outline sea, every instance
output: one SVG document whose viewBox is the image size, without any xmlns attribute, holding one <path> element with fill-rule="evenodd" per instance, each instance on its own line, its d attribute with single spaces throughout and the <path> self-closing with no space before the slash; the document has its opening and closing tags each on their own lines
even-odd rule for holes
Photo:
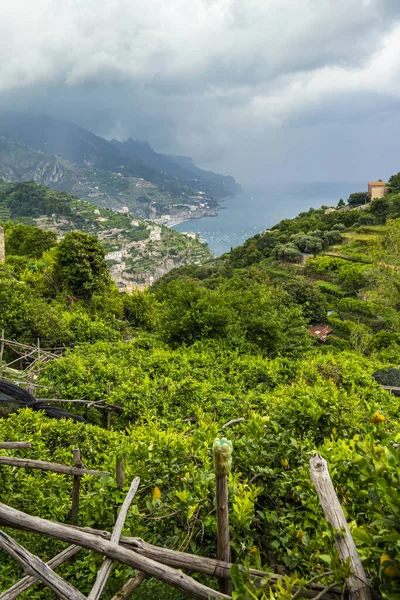
<svg viewBox="0 0 400 600">
<path fill-rule="evenodd" d="M 366 188 L 365 182 L 303 182 L 299 183 L 279 183 L 262 186 L 245 186 L 243 193 L 220 203 L 222 204 L 217 217 L 203 217 L 182 222 L 175 226 L 175 230 L 183 232 L 197 232 L 201 238 L 207 242 L 210 249 L 218 256 L 243 243 L 246 239 L 264 231 L 286 218 L 293 218 L 301 212 L 324 205 L 336 206 L 341 197 L 346 201 L 350 193 L 362 191 Z"/>
</svg>

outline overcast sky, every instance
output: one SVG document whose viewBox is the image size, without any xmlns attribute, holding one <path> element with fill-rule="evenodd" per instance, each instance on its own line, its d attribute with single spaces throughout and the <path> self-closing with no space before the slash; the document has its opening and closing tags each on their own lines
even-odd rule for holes
<svg viewBox="0 0 400 600">
<path fill-rule="evenodd" d="M 199 165 L 232 174 L 241 182 L 294 181 L 358 181 L 388 177 L 400 169 L 400 0 L 11 0 L 0 0 L 0 107 L 28 109 L 72 121 L 106 137 L 147 139 L 157 151 L 191 155 Z"/>
</svg>

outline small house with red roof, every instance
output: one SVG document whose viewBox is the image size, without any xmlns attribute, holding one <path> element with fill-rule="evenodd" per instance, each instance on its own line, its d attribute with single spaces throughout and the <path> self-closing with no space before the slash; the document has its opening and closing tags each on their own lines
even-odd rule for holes
<svg viewBox="0 0 400 600">
<path fill-rule="evenodd" d="M 316 338 L 321 342 L 325 342 L 328 336 L 332 333 L 332 329 L 329 326 L 321 324 L 319 325 L 315 325 L 309 328 L 308 330 L 311 334 L 312 336 Z"/>
</svg>

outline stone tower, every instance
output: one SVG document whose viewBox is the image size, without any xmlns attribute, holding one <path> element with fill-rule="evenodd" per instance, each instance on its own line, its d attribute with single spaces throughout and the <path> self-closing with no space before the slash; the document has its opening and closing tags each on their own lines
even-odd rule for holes
<svg viewBox="0 0 400 600">
<path fill-rule="evenodd" d="M 4 232 L 4 228 L 0 226 L 0 262 L 3 262 L 5 259 L 5 243 Z"/>
</svg>

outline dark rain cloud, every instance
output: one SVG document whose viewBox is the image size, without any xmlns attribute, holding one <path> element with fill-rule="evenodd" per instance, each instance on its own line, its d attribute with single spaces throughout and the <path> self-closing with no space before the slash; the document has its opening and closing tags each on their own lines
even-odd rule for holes
<svg viewBox="0 0 400 600">
<path fill-rule="evenodd" d="M 399 136 L 400 83 L 400 2 L 396 0 L 192 0 L 186 3 L 181 0 L 77 0 L 16 0 L 0 5 L 0 107 L 35 111 L 75 122 L 107 137 L 148 139 L 159 151 L 190 154 L 205 166 L 232 172 L 241 180 L 296 179 L 357 179 L 373 171 L 396 169 L 397 156 L 388 153 L 393 144 L 384 136 Z M 367 132 L 374 136 L 375 144 L 368 144 Z"/>
</svg>

